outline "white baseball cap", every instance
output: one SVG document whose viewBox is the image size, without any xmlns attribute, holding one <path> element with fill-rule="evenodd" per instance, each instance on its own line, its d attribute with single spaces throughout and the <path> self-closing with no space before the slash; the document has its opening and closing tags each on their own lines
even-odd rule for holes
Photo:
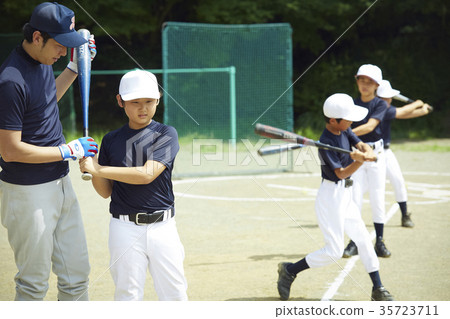
<svg viewBox="0 0 450 319">
<path fill-rule="evenodd" d="M 387 80 L 382 80 L 376 92 L 379 97 L 386 98 L 391 98 L 399 94 L 400 92 L 401 91 L 392 88 L 390 82 Z"/>
<path fill-rule="evenodd" d="M 121 97 L 124 101 L 127 101 L 140 98 L 149 98 L 160 99 L 160 94 L 157 79 L 155 75 L 150 72 L 137 69 L 129 72 L 124 75 L 121 79 L 119 87 L 119 93 Z"/>
<path fill-rule="evenodd" d="M 370 78 L 376 82 L 379 85 L 382 80 L 382 73 L 381 69 L 377 66 L 370 64 L 365 64 L 361 66 L 360 67 L 357 72 L 356 77 L 361 76 L 366 76 Z"/>
<path fill-rule="evenodd" d="M 368 114 L 368 109 L 354 104 L 353 99 L 349 95 L 341 93 L 336 93 L 327 98 L 324 103 L 323 108 L 324 115 L 329 118 L 342 119 L 355 122 L 363 120 Z"/>
</svg>

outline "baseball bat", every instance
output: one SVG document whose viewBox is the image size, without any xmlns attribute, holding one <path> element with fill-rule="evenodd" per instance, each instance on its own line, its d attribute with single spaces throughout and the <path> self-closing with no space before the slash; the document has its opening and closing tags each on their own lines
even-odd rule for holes
<svg viewBox="0 0 450 319">
<path fill-rule="evenodd" d="M 280 153 L 285 151 L 298 149 L 303 147 L 303 145 L 301 144 L 287 144 L 283 145 L 274 145 L 260 148 L 257 153 L 261 156 Z"/>
<path fill-rule="evenodd" d="M 91 69 L 91 56 L 89 48 L 87 42 L 77 48 L 78 79 L 80 90 L 82 110 L 83 120 L 83 135 L 84 137 L 88 136 L 89 126 L 88 127 L 89 111 L 89 97 L 90 91 Z M 90 32 L 85 29 L 77 30 L 79 34 L 89 41 L 90 36 Z M 86 172 L 82 174 L 82 180 L 92 180 L 92 174 Z"/>
<path fill-rule="evenodd" d="M 352 151 L 345 149 L 333 146 L 313 140 L 291 132 L 263 124 L 257 123 L 255 127 L 255 133 L 262 136 L 270 138 L 278 139 L 282 139 L 288 142 L 310 146 L 316 147 L 320 149 L 329 150 L 348 154 L 352 153 Z"/>
<path fill-rule="evenodd" d="M 393 99 L 406 103 L 411 103 L 415 101 L 407 97 L 400 94 L 397 94 L 397 95 L 393 97 Z"/>
<path fill-rule="evenodd" d="M 415 101 L 407 97 L 400 94 L 397 95 L 392 98 L 405 103 L 410 103 L 415 102 Z M 431 112 L 434 110 L 434 107 L 430 105 L 429 104 L 428 111 Z"/>
</svg>

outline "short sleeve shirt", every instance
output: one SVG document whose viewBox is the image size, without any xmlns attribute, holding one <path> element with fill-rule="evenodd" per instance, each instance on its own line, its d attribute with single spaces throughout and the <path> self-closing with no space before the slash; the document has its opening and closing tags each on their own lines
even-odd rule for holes
<svg viewBox="0 0 450 319">
<path fill-rule="evenodd" d="M 322 178 L 332 181 L 336 182 L 340 180 L 335 173 L 335 169 L 341 168 L 345 168 L 353 162 L 349 154 L 343 153 L 338 152 L 329 150 L 319 149 L 319 156 L 321 160 L 321 170 Z M 342 131 L 340 135 L 336 135 L 332 133 L 327 129 L 324 130 L 320 138 L 320 142 L 326 144 L 337 147 L 349 150 L 361 141 L 352 131 L 349 127 L 346 131 Z"/>
<path fill-rule="evenodd" d="M 353 122 L 351 126 L 352 129 L 364 124 L 368 122 L 371 117 L 380 121 L 380 122 L 373 131 L 367 134 L 358 137 L 364 142 L 375 142 L 382 139 L 382 128 L 381 124 L 384 118 L 384 115 L 387 108 L 387 103 L 383 100 L 377 97 L 368 102 L 363 102 L 360 98 L 354 99 L 354 104 L 364 107 L 368 109 L 368 115 L 361 121 L 357 122 Z"/>
<path fill-rule="evenodd" d="M 21 131 L 21 140 L 26 143 L 38 146 L 58 146 L 65 143 L 60 120 L 56 94 L 56 86 L 52 66 L 41 64 L 30 57 L 20 45 L 13 51 L 0 68 L 0 129 L 16 131 Z M 63 177 L 68 174 L 69 169 L 67 161 L 60 161 L 51 163 L 35 164 L 12 162 L 6 162 L 0 158 L 0 165 L 3 169 L 0 173 L 0 179 L 8 183 L 24 185 L 33 185 L 48 182 Z"/>
<path fill-rule="evenodd" d="M 148 126 L 139 130 L 134 130 L 129 128 L 128 124 L 120 128 L 105 135 L 102 141 L 99 156 L 99 164 L 103 166 L 128 167 L 138 167 L 142 166 L 149 160 L 157 161 L 165 165 L 166 169 L 154 180 L 150 183 L 145 185 L 136 185 L 115 181 L 113 183 L 113 187 L 111 196 L 110 213 L 116 215 L 127 215 L 142 212 L 151 212 L 168 209 L 174 207 L 174 200 L 173 187 L 171 179 L 175 157 L 179 150 L 178 136 L 175 128 L 160 123 L 153 120 Z"/>
</svg>

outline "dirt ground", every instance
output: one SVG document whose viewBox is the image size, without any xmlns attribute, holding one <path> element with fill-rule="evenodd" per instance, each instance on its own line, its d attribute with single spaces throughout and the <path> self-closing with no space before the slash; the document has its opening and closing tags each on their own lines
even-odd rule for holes
<svg viewBox="0 0 450 319">
<path fill-rule="evenodd" d="M 174 180 L 176 198 L 176 219 L 179 232 L 186 251 L 185 270 L 188 283 L 188 297 L 195 301 L 259 301 L 279 300 L 276 287 L 277 275 L 277 264 L 281 261 L 295 262 L 323 245 L 322 235 L 317 225 L 314 209 L 315 195 L 321 180 L 318 174 L 320 166 L 309 163 L 308 173 L 299 172 L 244 176 L 205 177 Z M 450 152 L 421 152 L 395 151 L 395 144 L 394 150 L 403 170 L 409 197 L 408 206 L 416 225 L 412 230 L 400 227 L 400 213 L 395 202 L 391 186 L 387 183 L 386 202 L 386 211 L 394 214 L 385 227 L 385 243 L 392 253 L 392 258 L 380 259 L 382 282 L 398 301 L 450 301 L 450 220 L 448 216 L 450 205 Z M 109 217 L 108 209 L 109 201 L 98 196 L 89 182 L 82 181 L 76 163 L 71 166 L 71 178 L 81 205 L 90 256 L 91 270 L 89 295 L 91 300 L 113 300 L 114 286 L 108 270 L 109 254 L 107 245 Z M 371 282 L 359 260 L 340 259 L 338 263 L 319 269 L 309 269 L 298 276 L 292 287 L 291 300 L 370 300 Z M 15 292 L 14 276 L 17 271 L 5 228 L 0 227 L 0 300 L 13 300 Z M 367 193 L 362 214 L 370 233 L 373 231 Z M 56 300 L 56 277 L 52 274 L 46 300 Z M 150 275 L 146 285 L 145 300 L 157 300 Z M 336 284 L 339 275 L 344 267 L 349 266 L 353 261 L 355 266 L 350 269 L 341 284 Z"/>
</svg>

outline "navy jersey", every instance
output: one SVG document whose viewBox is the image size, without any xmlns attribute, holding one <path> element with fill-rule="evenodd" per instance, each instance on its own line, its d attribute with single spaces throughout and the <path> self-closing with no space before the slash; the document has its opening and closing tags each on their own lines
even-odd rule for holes
<svg viewBox="0 0 450 319">
<path fill-rule="evenodd" d="M 334 170 L 338 168 L 345 168 L 353 162 L 349 154 L 342 153 L 323 149 L 319 149 L 319 156 L 321 160 L 321 170 L 322 178 L 335 182 L 340 180 L 335 174 Z M 351 147 L 356 145 L 361 141 L 352 131 L 349 127 L 346 131 L 342 131 L 340 135 L 336 135 L 332 133 L 327 129 L 324 130 L 320 138 L 320 142 L 333 146 L 338 147 L 345 149 L 351 150 Z"/>
<path fill-rule="evenodd" d="M 368 115 L 361 121 L 352 123 L 351 128 L 355 128 L 368 122 L 370 118 L 378 119 L 380 122 L 373 131 L 367 134 L 358 137 L 364 142 L 375 142 L 382 139 L 382 128 L 380 124 L 382 123 L 386 109 L 387 109 L 387 103 L 383 100 L 375 96 L 375 98 L 368 102 L 364 102 L 359 98 L 353 100 L 355 104 L 366 108 L 369 110 Z"/>
<path fill-rule="evenodd" d="M 65 143 L 59 118 L 59 112 L 57 104 L 56 87 L 52 66 L 41 64 L 30 57 L 20 44 L 10 55 L 0 68 L 0 129 L 18 131 L 22 132 L 22 142 L 38 146 L 57 146 Z M 0 179 L 8 183 L 24 185 L 33 185 L 48 182 L 63 177 L 68 174 L 69 167 L 67 162 L 63 161 L 40 164 L 31 164 L 15 162 L 6 162 L 0 159 L 0 165 L 3 169 L 0 173 Z"/>
<path fill-rule="evenodd" d="M 384 118 L 382 122 L 382 136 L 384 143 L 384 145 L 389 145 L 391 140 L 391 121 L 396 118 L 396 108 L 392 106 L 389 106 L 386 111 Z"/>
<path fill-rule="evenodd" d="M 178 136 L 176 130 L 172 127 L 157 122 L 153 120 L 147 127 L 139 130 L 134 130 L 129 128 L 128 124 L 116 130 L 109 133 L 103 138 L 99 154 L 99 164 L 103 166 L 128 167 L 137 167 L 142 166 L 149 160 L 153 160 L 164 164 L 167 168 L 152 182 L 145 185 L 135 185 L 114 181 L 111 197 L 110 210 L 110 214 L 115 214 L 126 215 L 141 212 L 153 212 L 159 210 L 165 210 L 174 206 L 174 197 L 172 183 L 171 179 L 174 161 L 179 149 Z"/>
</svg>

